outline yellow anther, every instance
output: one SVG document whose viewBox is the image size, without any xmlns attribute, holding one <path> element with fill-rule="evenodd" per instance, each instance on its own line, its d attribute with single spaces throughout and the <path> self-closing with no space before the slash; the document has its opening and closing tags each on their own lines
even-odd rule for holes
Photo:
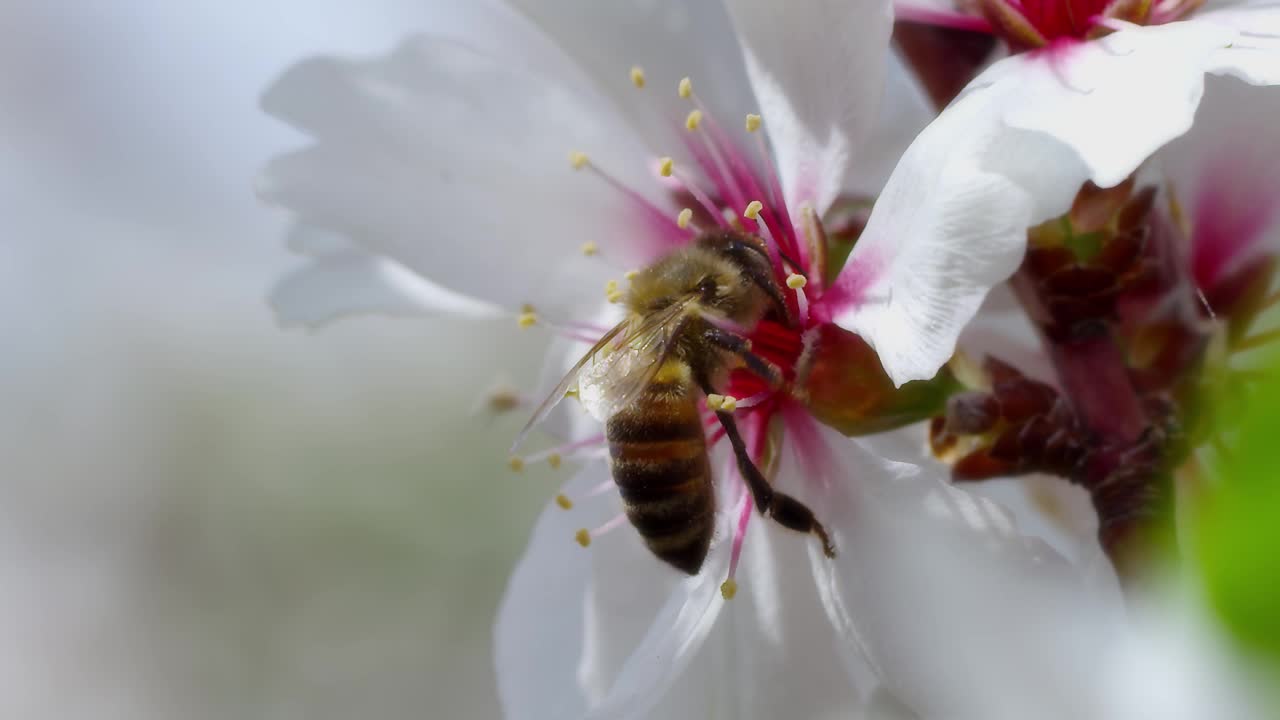
<svg viewBox="0 0 1280 720">
<path fill-rule="evenodd" d="M 521 472 L 524 467 L 524 460 L 516 455 L 509 458 L 508 463 L 509 468 L 514 472 Z"/>
<path fill-rule="evenodd" d="M 695 131 L 700 125 L 703 115 L 702 110 L 694 109 L 687 115 L 685 124 L 688 131 Z"/>
<path fill-rule="evenodd" d="M 559 469 L 562 463 L 562 456 L 558 453 L 552 453 L 547 457 L 548 465 L 553 469 Z"/>
<path fill-rule="evenodd" d="M 684 77 L 679 81 L 678 90 L 679 97 L 687 99 L 692 95 L 692 85 L 690 77 Z"/>
<path fill-rule="evenodd" d="M 726 600 L 730 600 L 734 598 L 738 589 L 735 579 L 729 578 L 719 587 L 723 598 Z"/>
<path fill-rule="evenodd" d="M 630 71 L 630 77 L 631 81 L 636 88 L 643 88 L 645 85 L 645 74 L 642 68 L 638 66 L 633 66 Z"/>
<path fill-rule="evenodd" d="M 791 273 L 786 280 L 786 284 L 790 289 L 797 290 L 804 288 L 807 284 L 807 280 L 804 276 L 797 273 Z"/>
<path fill-rule="evenodd" d="M 631 281 L 639 275 L 639 270 L 629 270 L 624 273 L 624 278 L 629 281 Z"/>
<path fill-rule="evenodd" d="M 612 279 L 606 282 L 605 291 L 606 295 L 614 293 L 618 291 L 618 282 Z"/>
<path fill-rule="evenodd" d="M 737 405 L 737 399 L 734 397 L 726 394 L 721 401 L 719 410 L 725 412 L 735 412 Z"/>
<path fill-rule="evenodd" d="M 531 314 L 536 312 L 535 308 L 532 304 L 528 303 L 523 303 L 521 306 L 521 312 Z"/>
<path fill-rule="evenodd" d="M 606 294 L 606 298 L 609 303 L 613 303 L 615 304 L 621 301 L 625 296 L 623 292 L 617 291 Z"/>
<path fill-rule="evenodd" d="M 726 399 L 726 397 L 719 394 L 712 393 L 706 395 L 706 404 L 708 408 L 717 411 L 721 410 Z"/>
<path fill-rule="evenodd" d="M 758 130 L 762 123 L 761 115 L 756 114 L 748 114 L 746 117 L 745 125 L 747 132 L 754 132 Z"/>
<path fill-rule="evenodd" d="M 586 241 L 581 247 L 581 251 L 584 256 L 590 257 L 596 255 L 599 250 L 597 243 L 593 241 Z"/>
<path fill-rule="evenodd" d="M 590 162 L 589 157 L 585 153 L 578 151 L 571 151 L 569 154 L 569 158 L 571 166 L 574 170 L 579 170 L 586 166 Z"/>
<path fill-rule="evenodd" d="M 759 200 L 752 200 L 746 207 L 743 213 L 743 216 L 749 219 L 756 220 L 764 205 Z"/>
<path fill-rule="evenodd" d="M 578 530 L 575 534 L 575 539 L 578 544 L 585 548 L 591 544 L 591 537 L 589 531 L 584 528 Z"/>
<path fill-rule="evenodd" d="M 517 319 L 518 326 L 522 329 L 527 329 L 537 324 L 537 315 L 533 312 L 522 312 Z"/>
<path fill-rule="evenodd" d="M 684 229 L 688 227 L 693 215 L 693 211 L 689 208 L 684 208 L 679 213 L 677 217 L 677 224 L 679 228 Z"/>
<path fill-rule="evenodd" d="M 663 157 L 659 159 L 659 172 L 662 177 L 671 177 L 674 167 L 674 160 L 670 157 Z"/>
<path fill-rule="evenodd" d="M 561 508 L 565 510 L 570 510 L 573 506 L 573 502 L 565 494 L 558 494 L 555 499 L 556 504 Z"/>
</svg>

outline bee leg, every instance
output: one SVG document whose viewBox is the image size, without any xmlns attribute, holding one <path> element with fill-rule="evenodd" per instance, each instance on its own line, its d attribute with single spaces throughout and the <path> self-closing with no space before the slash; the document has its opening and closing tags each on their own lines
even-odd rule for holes
<svg viewBox="0 0 1280 720">
<path fill-rule="evenodd" d="M 766 515 L 786 528 L 816 535 L 822 543 L 824 552 L 829 557 L 835 557 L 835 549 L 825 529 L 806 505 L 790 495 L 774 490 L 750 457 L 732 414 L 724 411 L 716 414 L 732 445 L 739 469 L 747 484 L 755 505 L 762 515 Z M 709 384 L 703 383 L 704 391 L 709 391 Z"/>
<path fill-rule="evenodd" d="M 736 355 L 742 359 L 748 370 L 767 382 L 773 388 L 779 388 L 783 383 L 783 377 L 781 372 L 772 362 L 750 351 L 751 345 L 749 340 L 737 334 L 715 327 L 711 327 L 705 332 L 704 336 L 707 341 Z"/>
</svg>

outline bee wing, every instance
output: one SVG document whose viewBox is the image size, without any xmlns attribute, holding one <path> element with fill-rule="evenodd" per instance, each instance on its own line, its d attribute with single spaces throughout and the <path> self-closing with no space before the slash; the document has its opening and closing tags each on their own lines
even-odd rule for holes
<svg viewBox="0 0 1280 720">
<path fill-rule="evenodd" d="M 518 434 L 511 448 L 512 453 L 520 446 L 532 428 L 544 420 L 565 396 L 565 395 L 576 382 L 584 367 L 622 331 L 632 320 L 627 319 L 618 323 L 596 342 L 568 372 L 537 408 L 529 420 Z"/>
<path fill-rule="evenodd" d="M 647 318 L 643 325 L 628 334 L 624 345 L 603 358 L 579 378 L 579 399 L 591 415 L 603 420 L 632 403 L 638 394 L 651 384 L 654 377 L 676 348 L 687 318 L 683 316 L 691 298 L 673 304 L 659 313 Z"/>
<path fill-rule="evenodd" d="M 577 362 L 544 400 L 517 436 L 512 446 L 512 452 L 521 445 L 532 428 L 544 420 L 576 383 L 580 389 L 579 399 L 592 415 L 602 419 L 629 403 L 651 380 L 673 349 L 680 332 L 670 325 L 677 320 L 695 298 L 690 296 L 638 321 L 634 318 L 625 319 L 611 329 Z M 605 355 L 601 354 L 622 331 L 627 331 L 620 346 Z"/>
</svg>

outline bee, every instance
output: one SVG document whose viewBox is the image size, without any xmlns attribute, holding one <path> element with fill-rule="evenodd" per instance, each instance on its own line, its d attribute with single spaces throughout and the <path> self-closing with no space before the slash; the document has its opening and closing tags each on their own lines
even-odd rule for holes
<svg viewBox="0 0 1280 720">
<path fill-rule="evenodd" d="M 624 301 L 628 315 L 600 339 L 574 366 L 533 415 L 516 444 L 576 385 L 580 401 L 604 421 L 612 474 L 623 501 L 627 517 L 652 553 L 690 576 L 698 573 L 708 553 L 715 526 L 715 496 L 707 444 L 698 404 L 699 396 L 713 393 L 734 367 L 744 367 L 777 389 L 785 381 L 777 367 L 751 351 L 751 343 L 743 335 L 771 312 L 788 325 L 795 325 L 762 240 L 755 236 L 730 230 L 705 232 L 689 245 L 670 254 L 633 276 Z M 785 527 L 818 536 L 827 555 L 834 556 L 834 547 L 812 511 L 797 499 L 773 489 L 751 459 L 731 412 L 716 410 L 717 419 L 723 427 L 757 509 Z"/>
</svg>

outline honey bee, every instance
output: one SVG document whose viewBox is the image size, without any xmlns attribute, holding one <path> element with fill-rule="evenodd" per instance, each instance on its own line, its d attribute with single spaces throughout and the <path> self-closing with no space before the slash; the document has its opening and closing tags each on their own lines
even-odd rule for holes
<svg viewBox="0 0 1280 720">
<path fill-rule="evenodd" d="M 628 316 L 610 330 L 578 361 L 529 420 L 520 438 L 542 419 L 576 384 L 580 400 L 604 420 L 613 477 L 622 497 L 628 519 L 655 556 L 690 575 L 699 573 L 708 552 L 715 527 L 715 495 L 705 435 L 698 404 L 699 394 L 712 394 L 733 367 L 744 367 L 776 388 L 785 381 L 775 365 L 751 351 L 751 343 L 736 330 L 750 330 L 770 312 L 789 325 L 794 323 L 761 238 L 726 229 L 701 234 L 695 241 L 634 275 L 624 301 Z M 785 527 L 818 536 L 828 556 L 834 556 L 834 547 L 812 511 L 797 499 L 773 489 L 751 459 L 731 412 L 716 411 L 757 509 Z"/>
</svg>

